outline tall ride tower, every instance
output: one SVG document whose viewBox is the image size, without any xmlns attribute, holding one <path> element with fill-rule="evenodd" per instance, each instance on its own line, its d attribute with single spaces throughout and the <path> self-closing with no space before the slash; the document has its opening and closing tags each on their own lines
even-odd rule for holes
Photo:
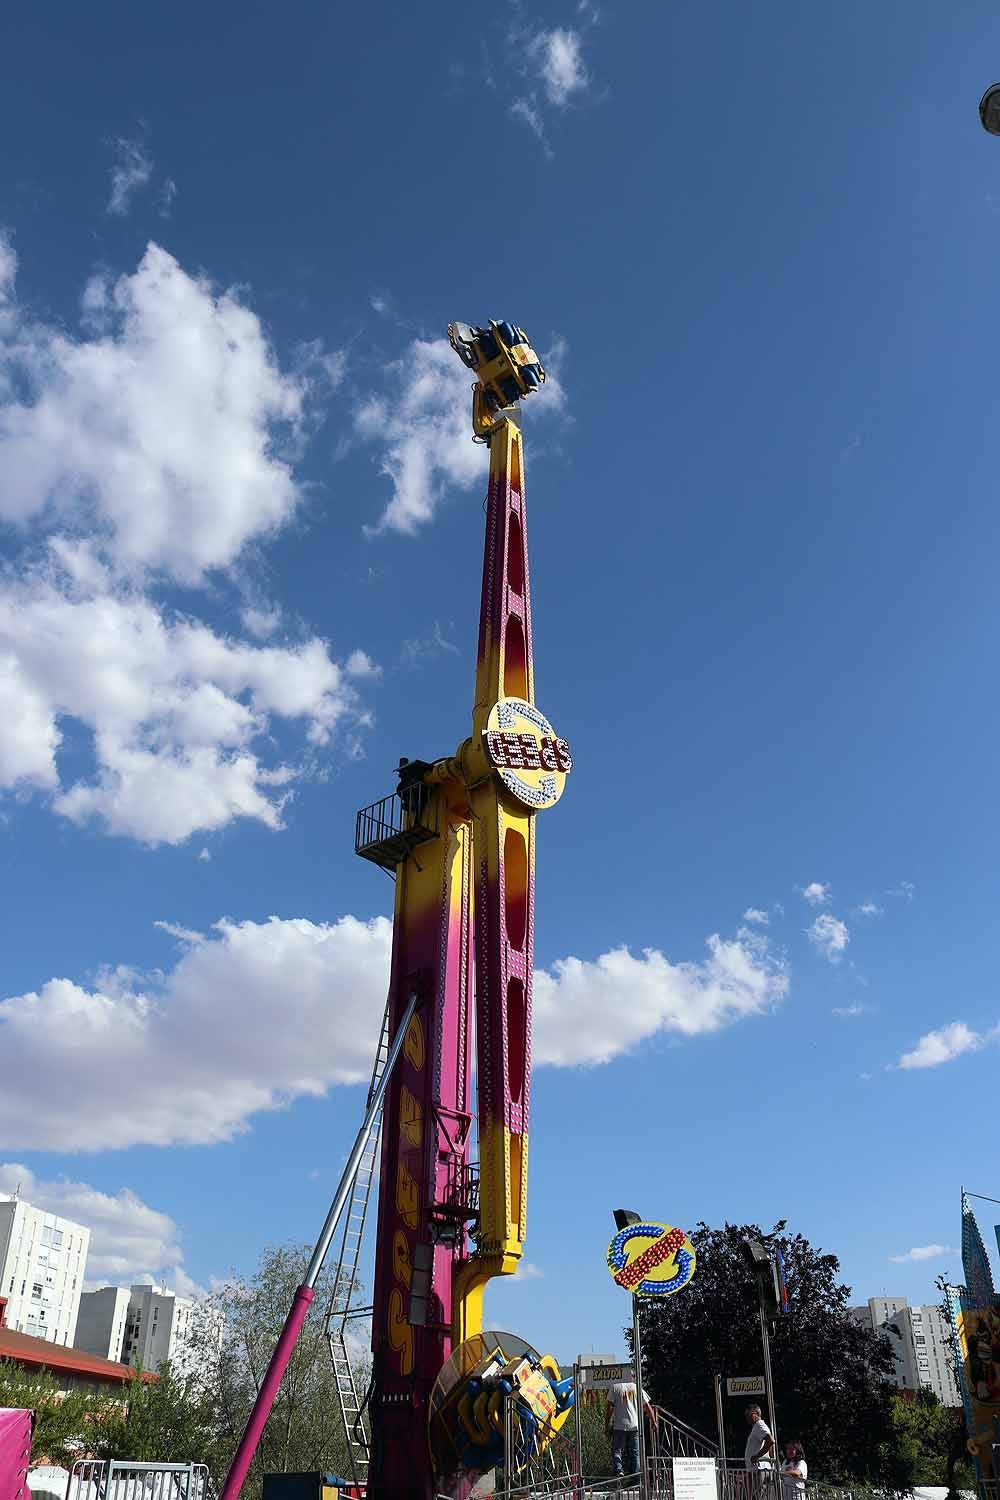
<svg viewBox="0 0 1000 1500">
<path fill-rule="evenodd" d="M 452 324 L 448 336 L 475 374 L 473 428 L 490 452 L 479 640 L 471 734 L 450 757 L 400 762 L 398 790 L 357 814 L 356 852 L 394 874 L 396 885 L 387 1036 L 394 1037 L 412 997 L 418 1001 L 385 1096 L 373 1300 L 373 1378 L 368 1407 L 371 1429 L 367 1493 L 375 1500 L 430 1500 L 435 1490 L 427 1439 L 428 1406 L 433 1383 L 455 1346 L 482 1330 L 483 1290 L 490 1278 L 517 1270 L 526 1230 L 536 815 L 559 800 L 572 762 L 568 747 L 535 705 L 522 435 L 513 407 L 546 378 L 522 331 L 504 322 L 480 330 Z M 475 1045 L 478 1131 L 473 1110 L 472 1062 Z"/>
</svg>

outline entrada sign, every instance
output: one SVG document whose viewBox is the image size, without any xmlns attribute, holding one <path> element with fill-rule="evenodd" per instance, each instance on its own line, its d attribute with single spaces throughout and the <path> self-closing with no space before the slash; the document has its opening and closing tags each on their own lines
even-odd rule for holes
<svg viewBox="0 0 1000 1500">
<path fill-rule="evenodd" d="M 753 1376 L 751 1377 L 743 1377 L 727 1378 L 727 1393 L 730 1397 L 741 1396 L 759 1396 L 767 1393 L 764 1376 Z"/>
</svg>

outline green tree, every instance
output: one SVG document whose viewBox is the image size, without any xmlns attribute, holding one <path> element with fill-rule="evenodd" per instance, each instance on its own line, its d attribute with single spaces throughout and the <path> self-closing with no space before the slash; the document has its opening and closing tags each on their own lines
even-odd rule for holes
<svg viewBox="0 0 1000 1500">
<path fill-rule="evenodd" d="M 574 1405 L 570 1415 L 560 1433 L 575 1457 L 576 1425 L 580 1425 L 582 1444 L 583 1474 L 590 1480 L 610 1476 L 612 1471 L 610 1445 L 604 1424 L 604 1400 L 601 1392 L 601 1399 L 596 1403 Z"/>
<path fill-rule="evenodd" d="M 672 1298 L 642 1301 L 643 1368 L 651 1399 L 705 1434 L 716 1434 L 713 1376 L 743 1376 L 762 1373 L 762 1355 L 756 1291 L 740 1248 L 744 1238 L 756 1238 L 770 1250 L 780 1247 L 785 1260 L 791 1311 L 777 1318 L 771 1349 L 779 1440 L 797 1437 L 804 1443 L 811 1477 L 876 1483 L 895 1489 L 907 1485 L 906 1467 L 892 1420 L 892 1356 L 887 1339 L 859 1326 L 848 1312 L 849 1288 L 840 1283 L 837 1257 L 815 1250 L 803 1236 L 786 1234 L 784 1222 L 765 1235 L 757 1225 L 710 1228 L 702 1222 L 692 1236 L 698 1257 L 696 1273 L 689 1286 Z M 742 1456 L 746 1432 L 742 1402 L 726 1402 L 727 1452 Z"/>
<path fill-rule="evenodd" d="M 929 1389 L 920 1389 L 907 1398 L 895 1395 L 891 1401 L 891 1418 L 895 1445 L 910 1486 L 947 1486 L 975 1489 L 975 1483 L 965 1446 L 965 1424 L 962 1409 L 945 1407 Z"/>
<path fill-rule="evenodd" d="M 58 1464 L 70 1464 L 90 1438 L 95 1422 L 99 1422 L 108 1407 L 110 1397 L 76 1388 L 64 1394 L 48 1370 L 30 1371 L 13 1361 L 3 1359 L 0 1363 L 0 1407 L 34 1410 L 35 1414 L 32 1449 L 32 1463 L 52 1462 Z"/>
<path fill-rule="evenodd" d="M 158 1381 L 146 1381 L 139 1370 L 119 1399 L 109 1404 L 94 1427 L 91 1449 L 95 1457 L 132 1460 L 138 1462 L 205 1462 L 213 1470 L 221 1461 L 217 1398 L 201 1378 L 174 1373 L 167 1362 L 160 1367 Z"/>
</svg>

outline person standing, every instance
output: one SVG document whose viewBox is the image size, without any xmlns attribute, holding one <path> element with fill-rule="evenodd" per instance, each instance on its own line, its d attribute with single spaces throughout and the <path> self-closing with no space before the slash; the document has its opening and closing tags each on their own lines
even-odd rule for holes
<svg viewBox="0 0 1000 1500">
<path fill-rule="evenodd" d="M 804 1500 L 808 1470 L 802 1445 L 798 1440 L 791 1440 L 786 1446 L 786 1457 L 781 1469 L 782 1483 L 782 1500 Z"/>
<path fill-rule="evenodd" d="M 605 1431 L 610 1435 L 613 1473 L 616 1477 L 637 1474 L 639 1469 L 638 1420 L 636 1385 L 629 1380 L 616 1383 L 609 1388 L 605 1407 Z"/>
<path fill-rule="evenodd" d="M 745 1450 L 745 1466 L 749 1477 L 748 1484 L 750 1500 L 762 1500 L 773 1467 L 774 1441 L 770 1429 L 763 1420 L 760 1406 L 752 1405 L 746 1409 L 746 1418 L 750 1428 Z"/>
</svg>

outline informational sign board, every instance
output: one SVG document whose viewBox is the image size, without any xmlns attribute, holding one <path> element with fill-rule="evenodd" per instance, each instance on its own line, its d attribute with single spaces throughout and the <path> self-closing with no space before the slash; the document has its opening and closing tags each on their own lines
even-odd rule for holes
<svg viewBox="0 0 1000 1500">
<path fill-rule="evenodd" d="M 727 1378 L 727 1395 L 731 1397 L 750 1396 L 763 1396 L 766 1392 L 765 1380 L 763 1376 L 752 1376 L 748 1377 L 741 1377 Z"/>
<path fill-rule="evenodd" d="M 674 1494 L 674 1500 L 718 1500 L 717 1460 L 710 1458 L 674 1458 L 672 1462 Z"/>
<path fill-rule="evenodd" d="M 635 1377 L 632 1363 L 616 1363 L 599 1365 L 578 1365 L 577 1378 L 581 1388 L 600 1390 L 607 1390 L 617 1384 L 625 1382 L 634 1382 Z"/>
</svg>

